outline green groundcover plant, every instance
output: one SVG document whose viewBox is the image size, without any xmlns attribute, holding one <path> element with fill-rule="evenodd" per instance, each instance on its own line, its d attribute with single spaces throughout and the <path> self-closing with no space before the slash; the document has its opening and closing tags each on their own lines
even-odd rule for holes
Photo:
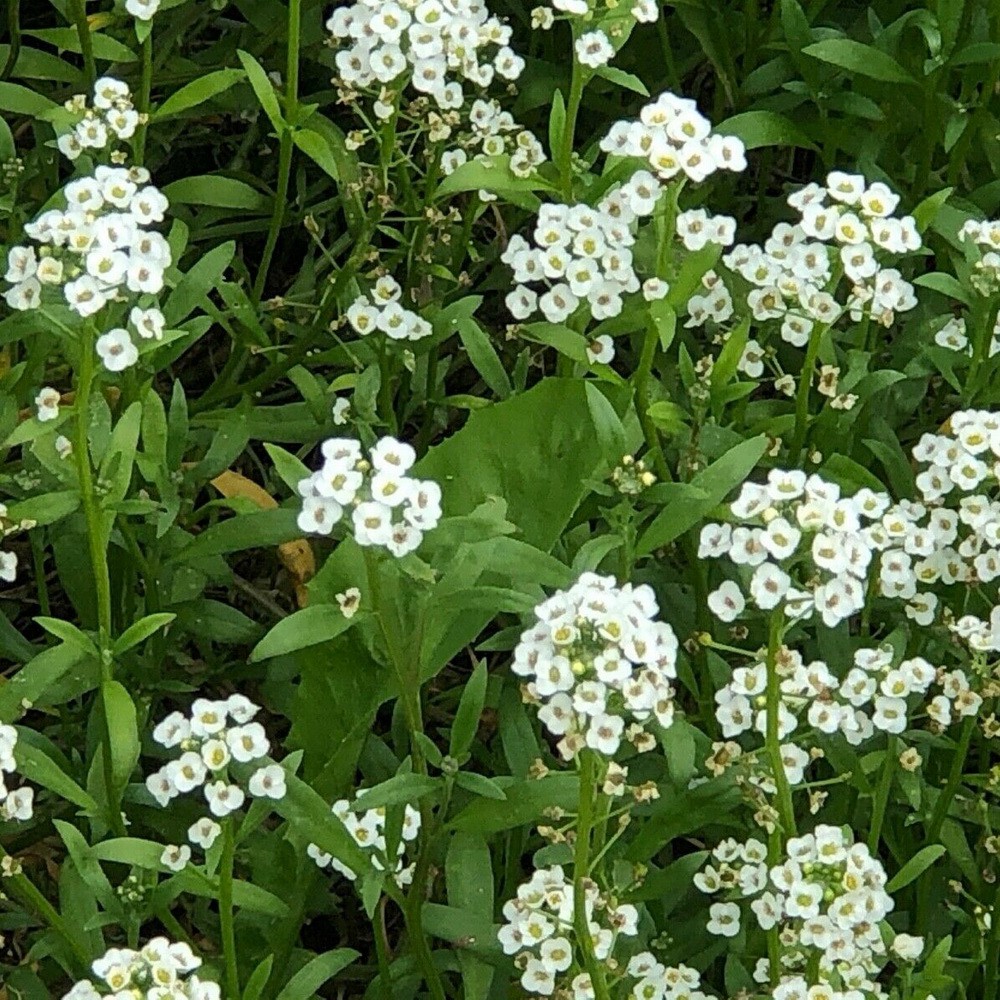
<svg viewBox="0 0 1000 1000">
<path fill-rule="evenodd" d="M 745 0 L 3 0 L 0 56 L 0 1000 L 308 1000 L 313 997 L 457 1000 L 999 1000 L 1000 960 L 1000 7 L 984 0 Z"/>
</svg>

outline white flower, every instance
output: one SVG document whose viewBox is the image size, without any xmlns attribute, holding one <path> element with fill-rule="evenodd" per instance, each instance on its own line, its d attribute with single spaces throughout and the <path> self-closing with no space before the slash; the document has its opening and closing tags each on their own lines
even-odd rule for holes
<svg viewBox="0 0 1000 1000">
<path fill-rule="evenodd" d="M 615 53 L 614 48 L 603 31 L 596 30 L 582 34 L 575 44 L 575 50 L 577 58 L 582 65 L 595 69 L 608 63 L 613 57 Z"/>
<path fill-rule="evenodd" d="M 186 845 L 179 846 L 169 845 L 164 848 L 159 862 L 173 872 L 180 872 L 186 867 L 191 857 L 191 849 Z"/>
<path fill-rule="evenodd" d="M 351 402 L 345 397 L 338 397 L 334 402 L 332 408 L 332 418 L 335 425 L 341 426 L 347 424 L 350 418 L 351 408 Z"/>
<path fill-rule="evenodd" d="M 37 419 L 42 422 L 58 419 L 59 413 L 59 405 L 61 398 L 60 393 L 49 385 L 41 389 L 34 399 L 37 411 Z"/>
<path fill-rule="evenodd" d="M 224 817 L 237 810 L 242 806 L 245 800 L 245 794 L 239 786 L 221 781 L 206 783 L 204 790 L 206 800 L 213 815 L 220 817 Z"/>
<path fill-rule="evenodd" d="M 607 335 L 601 335 L 588 342 L 586 353 L 589 361 L 593 364 L 606 364 L 613 360 L 615 353 L 614 344 L 612 338 Z"/>
<path fill-rule="evenodd" d="M 125 6 L 126 12 L 140 20 L 147 21 L 151 20 L 157 12 L 159 8 L 161 0 L 126 0 Z"/>
<path fill-rule="evenodd" d="M 710 918 L 707 927 L 709 933 L 720 936 L 733 937 L 739 933 L 740 927 L 740 908 L 734 903 L 713 903 L 709 909 Z"/>
<path fill-rule="evenodd" d="M 115 372 L 122 371 L 134 365 L 138 360 L 138 351 L 126 329 L 116 328 L 104 334 L 97 339 L 96 350 L 106 369 Z"/>
<path fill-rule="evenodd" d="M 903 961 L 913 962 L 919 958 L 924 948 L 924 938 L 903 933 L 897 933 L 892 942 L 892 950 Z"/>
<path fill-rule="evenodd" d="M 357 587 L 352 587 L 343 592 L 335 595 L 339 607 L 344 617 L 350 619 L 356 614 L 360 605 L 361 593 Z"/>
<path fill-rule="evenodd" d="M 209 850 L 223 830 L 219 824 L 207 817 L 203 817 L 191 826 L 188 831 L 188 840 L 205 850 Z"/>
<path fill-rule="evenodd" d="M 731 581 L 725 581 L 714 591 L 708 595 L 708 607 L 719 620 L 726 623 L 734 621 L 743 611 L 745 607 L 745 602 L 742 592 L 737 584 Z"/>
<path fill-rule="evenodd" d="M 251 795 L 258 798 L 265 797 L 278 800 L 284 797 L 286 792 L 286 782 L 284 769 L 280 765 L 272 764 L 257 770 L 251 777 L 248 785 L 248 789 Z"/>
</svg>

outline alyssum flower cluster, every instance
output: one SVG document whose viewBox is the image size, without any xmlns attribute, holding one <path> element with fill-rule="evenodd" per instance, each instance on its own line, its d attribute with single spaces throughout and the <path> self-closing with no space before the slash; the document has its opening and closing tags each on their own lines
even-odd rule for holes
<svg viewBox="0 0 1000 1000">
<path fill-rule="evenodd" d="M 61 1000 L 100 1000 L 106 996 L 114 1000 L 221 1000 L 222 994 L 218 983 L 202 979 L 194 973 L 203 964 L 186 943 L 174 943 L 163 937 L 152 938 L 140 951 L 127 948 L 111 948 L 91 965 L 94 979 L 77 981 Z"/>
<path fill-rule="evenodd" d="M 355 541 L 360 545 L 382 547 L 398 558 L 418 548 L 425 532 L 434 529 L 441 516 L 441 490 L 436 482 L 408 477 L 416 456 L 412 446 L 385 436 L 374 445 L 366 460 L 359 441 L 342 438 L 328 439 L 321 447 L 325 463 L 319 470 L 300 482 L 298 488 L 304 502 L 297 523 L 304 532 L 328 535 L 344 516 L 350 510 Z"/>
<path fill-rule="evenodd" d="M 174 797 L 201 789 L 212 817 L 223 818 L 240 809 L 246 801 L 246 795 L 274 800 L 283 798 L 286 792 L 285 773 L 279 764 L 256 765 L 245 779 L 234 777 L 232 771 L 242 765 L 253 765 L 270 754 L 270 742 L 262 725 L 253 720 L 261 709 L 243 695 L 232 695 L 225 702 L 198 698 L 192 704 L 189 716 L 175 711 L 158 724 L 153 732 L 153 740 L 166 749 L 179 751 L 179 755 L 146 779 L 146 788 L 161 806 L 167 806 Z M 207 849 L 222 830 L 219 824 L 206 816 L 189 829 L 189 839 Z"/>
<path fill-rule="evenodd" d="M 25 821 L 32 818 L 34 797 L 33 789 L 29 786 L 21 786 L 17 788 L 8 788 L 5 775 L 13 775 L 16 771 L 16 763 L 14 753 L 18 738 L 17 731 L 12 725 L 0 724 L 0 819 Z"/>
<path fill-rule="evenodd" d="M 651 587 L 616 586 L 615 579 L 585 572 L 569 590 L 558 592 L 534 609 L 538 622 L 523 633 L 514 653 L 512 669 L 516 675 L 527 678 L 526 697 L 539 704 L 539 718 L 551 734 L 560 737 L 558 748 L 562 758 L 569 760 L 586 747 L 610 758 L 617 752 L 624 738 L 641 751 L 655 747 L 655 738 L 647 729 L 651 723 L 669 727 L 675 715 L 671 680 L 676 677 L 677 639 L 669 625 L 654 619 L 659 609 Z"/>
</svg>

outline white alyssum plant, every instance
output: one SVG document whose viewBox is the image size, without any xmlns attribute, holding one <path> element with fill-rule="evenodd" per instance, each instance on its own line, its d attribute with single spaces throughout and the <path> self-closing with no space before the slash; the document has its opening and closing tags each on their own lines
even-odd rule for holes
<svg viewBox="0 0 1000 1000">
<path fill-rule="evenodd" d="M 358 296 L 347 311 L 346 318 L 352 329 L 364 337 L 379 331 L 394 340 L 416 341 L 431 335 L 433 331 L 431 324 L 401 304 L 403 289 L 391 276 L 386 275 L 377 280 L 370 295 L 364 294 Z"/>
<path fill-rule="evenodd" d="M 239 779 L 231 772 L 240 765 L 251 765 L 269 756 L 271 745 L 263 726 L 254 720 L 261 709 L 243 695 L 232 695 L 223 702 L 200 698 L 193 701 L 189 716 L 176 711 L 161 721 L 153 731 L 153 740 L 165 749 L 177 751 L 177 756 L 146 779 L 146 788 L 161 806 L 166 807 L 174 797 L 201 789 L 210 814 L 217 819 L 226 817 L 243 807 L 248 796 L 279 801 L 286 793 L 285 771 L 278 764 L 260 764 L 244 779 Z M 188 839 L 206 849 L 211 845 L 221 830 L 216 820 L 206 817 L 191 826 Z"/>
<path fill-rule="evenodd" d="M 496 77 L 512 82 L 519 77 L 526 63 L 510 47 L 512 29 L 489 11 L 483 0 L 361 0 L 335 9 L 326 24 L 334 45 L 340 47 L 335 59 L 339 81 L 348 88 L 399 86 L 406 81 L 417 92 L 431 97 L 440 109 L 458 109 L 465 103 L 464 83 L 480 88 L 488 87 Z"/>
<path fill-rule="evenodd" d="M 665 92 L 641 110 L 638 120 L 621 120 L 615 123 L 599 147 L 608 154 L 644 160 L 652 172 L 664 182 L 681 177 L 695 183 L 702 182 L 718 170 L 741 172 L 746 169 L 745 146 L 738 138 L 714 133 L 710 122 L 698 111 L 696 101 Z"/>
<path fill-rule="evenodd" d="M 597 322 L 621 315 L 627 294 L 638 292 L 641 284 L 635 270 L 633 252 L 635 241 L 633 223 L 653 213 L 661 192 L 661 185 L 648 171 L 637 171 L 627 182 L 605 196 L 594 209 L 584 205 L 548 204 L 540 208 L 531 242 L 515 233 L 500 259 L 512 269 L 516 287 L 505 297 L 507 307 L 516 320 L 525 320 L 539 312 L 551 323 L 566 323 L 579 310 Z M 531 285 L 542 284 L 541 294 Z"/>
<path fill-rule="evenodd" d="M 387 810 L 383 807 L 359 811 L 355 808 L 369 789 L 357 789 L 355 803 L 345 799 L 336 800 L 330 811 L 342 822 L 358 846 L 364 850 L 375 870 L 388 872 L 399 887 L 403 888 L 412 883 L 414 864 L 405 862 L 406 847 L 418 837 L 421 826 L 421 813 L 409 804 L 404 807 L 398 842 L 395 846 L 395 858 L 391 860 L 386 836 Z M 337 858 L 330 855 L 311 842 L 307 847 L 307 852 L 319 868 L 330 867 L 351 881 L 356 881 L 357 873 Z"/>
<path fill-rule="evenodd" d="M 729 505 L 733 523 L 708 523 L 701 530 L 698 558 L 725 558 L 742 570 L 740 583 L 729 579 L 709 595 L 709 607 L 720 620 L 731 623 L 743 613 L 748 601 L 763 612 L 780 608 L 788 619 L 807 619 L 816 614 L 830 628 L 861 610 L 866 598 L 865 588 L 872 560 L 882 546 L 868 528 L 889 509 L 889 495 L 863 489 L 851 496 L 843 496 L 839 486 L 798 470 L 771 470 L 766 484 L 744 483 L 738 498 Z"/>
<path fill-rule="evenodd" d="M 559 865 L 536 869 L 530 879 L 519 886 L 515 897 L 504 904 L 503 915 L 505 922 L 497 935 L 505 953 L 514 956 L 521 973 L 520 984 L 529 993 L 550 996 L 557 990 L 565 990 L 576 1000 L 587 1000 L 594 996 L 592 982 L 580 953 L 585 944 L 578 942 L 574 922 L 577 889 Z M 591 941 L 587 943 L 597 961 L 603 963 L 610 959 L 619 939 L 633 937 L 638 933 L 638 912 L 633 905 L 614 901 L 590 878 L 582 881 L 583 909 Z"/>
<path fill-rule="evenodd" d="M 759 928 L 777 934 L 780 967 L 772 970 L 768 959 L 760 959 L 754 976 L 760 983 L 772 982 L 775 1000 L 811 1000 L 815 997 L 842 998 L 859 995 L 883 998 L 888 996 L 876 977 L 886 961 L 886 949 L 880 926 L 895 905 L 886 889 L 887 875 L 880 861 L 861 843 L 856 843 L 842 828 L 820 824 L 813 832 L 789 839 L 782 862 L 769 865 L 767 848 L 759 840 L 725 840 L 713 850 L 710 862 L 694 877 L 698 889 L 721 900 L 710 905 L 708 929 L 712 934 L 730 938 L 739 933 L 747 902 Z"/>
<path fill-rule="evenodd" d="M 740 244 L 722 259 L 726 267 L 751 285 L 745 301 L 756 323 L 779 322 L 781 339 L 797 347 L 806 346 L 814 329 L 831 326 L 847 313 L 855 323 L 867 318 L 883 326 L 891 326 L 898 314 L 913 309 L 917 303 L 913 288 L 897 268 L 887 266 L 888 260 L 918 251 L 922 244 L 913 216 L 895 216 L 900 197 L 880 181 L 868 185 L 863 177 L 835 171 L 829 174 L 824 185 L 812 184 L 788 196 L 788 204 L 800 214 L 794 223 L 778 223 L 763 246 Z"/>
<path fill-rule="evenodd" d="M 221 1000 L 222 994 L 219 984 L 199 977 L 196 973 L 203 963 L 186 943 L 174 943 L 163 937 L 152 938 L 142 949 L 112 948 L 94 962 L 92 968 L 93 978 L 76 982 L 70 990 L 62 996 L 62 1000 L 99 1000 L 106 997 L 112 1000 Z"/>
<path fill-rule="evenodd" d="M 31 243 L 9 248 L 4 279 L 10 286 L 3 295 L 13 310 L 26 311 L 60 303 L 81 319 L 97 318 L 107 307 L 131 306 L 127 319 L 102 331 L 96 341 L 96 351 L 107 371 L 119 372 L 134 365 L 140 358 L 136 340 L 161 340 L 166 322 L 156 303 L 173 256 L 166 238 L 152 227 L 164 221 L 169 201 L 151 182 L 147 169 L 120 165 L 126 158 L 125 153 L 111 153 L 112 165 L 96 164 L 88 174 L 70 181 L 61 191 L 65 208 L 49 208 L 23 228 Z M 94 156 L 134 134 L 138 121 L 127 86 L 111 78 L 101 78 L 95 86 L 93 108 L 85 110 L 82 121 L 58 143 L 62 152 L 73 160 L 85 152 Z M 69 102 L 82 111 L 82 97 Z M 50 404 L 44 415 L 52 415 Z"/>
<path fill-rule="evenodd" d="M 324 462 L 321 468 L 300 482 L 298 488 L 304 501 L 297 523 L 304 532 L 327 535 L 349 512 L 355 540 L 359 545 L 384 548 L 398 558 L 419 548 L 425 533 L 436 526 L 441 516 L 441 489 L 435 481 L 417 479 L 408 475 L 416 457 L 413 447 L 392 437 L 383 437 L 371 448 L 366 459 L 359 441 L 343 438 L 328 439 L 321 447 Z"/>
<path fill-rule="evenodd" d="M 569 590 L 558 592 L 534 609 L 538 622 L 523 633 L 514 653 L 512 671 L 526 679 L 525 694 L 539 706 L 538 717 L 548 731 L 560 738 L 558 748 L 563 759 L 571 760 L 585 747 L 611 758 L 625 740 L 643 752 L 657 745 L 649 726 L 669 727 L 675 719 L 672 680 L 676 677 L 677 639 L 670 626 L 655 619 L 659 608 L 650 586 L 617 585 L 614 578 L 585 572 Z"/>
</svg>

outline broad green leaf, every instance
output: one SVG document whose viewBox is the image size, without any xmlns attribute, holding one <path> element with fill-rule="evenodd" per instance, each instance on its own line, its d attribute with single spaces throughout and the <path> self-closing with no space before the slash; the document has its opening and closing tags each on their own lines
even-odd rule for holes
<svg viewBox="0 0 1000 1000">
<path fill-rule="evenodd" d="M 697 524 L 735 488 L 744 482 L 767 449 L 767 439 L 762 436 L 745 441 L 731 449 L 714 463 L 694 477 L 688 485 L 701 495 L 680 496 L 676 502 L 667 504 L 644 532 L 638 543 L 638 554 L 646 554 L 672 541 Z"/>
<path fill-rule="evenodd" d="M 452 725 L 449 747 L 450 756 L 460 760 L 469 752 L 476 734 L 485 701 L 488 673 L 485 661 L 479 660 L 476 665 L 463 690 Z"/>
<path fill-rule="evenodd" d="M 180 88 L 168 97 L 153 113 L 152 118 L 156 121 L 184 112 L 205 102 L 225 91 L 246 78 L 245 72 L 237 69 L 221 69 L 204 75 Z"/>
<path fill-rule="evenodd" d="M 815 150 L 816 146 L 793 121 L 780 113 L 764 110 L 742 112 L 725 120 L 714 129 L 720 134 L 738 137 L 748 149 L 772 146 L 792 146 Z"/>
<path fill-rule="evenodd" d="M 115 794 L 125 787 L 139 759 L 141 747 L 137 724 L 136 708 L 128 691 L 120 682 L 112 680 L 101 683 L 101 692 L 105 719 L 108 727 L 111 750 L 111 775 L 115 785 Z"/>
<path fill-rule="evenodd" d="M 365 616 L 356 614 L 352 619 L 345 617 L 338 605 L 314 604 L 295 612 L 287 618 L 277 623 L 253 650 L 249 658 L 252 663 L 293 652 L 331 640 L 344 633 Z"/>
<path fill-rule="evenodd" d="M 312 959 L 300 970 L 292 978 L 278 994 L 276 1000 L 310 1000 L 322 986 L 340 971 L 360 957 L 359 953 L 349 948 L 343 948 L 318 955 Z"/>
<path fill-rule="evenodd" d="M 821 61 L 836 66 L 841 69 L 887 83 L 915 83 L 914 79 L 894 58 L 870 45 L 846 38 L 828 38 L 804 47 L 803 53 Z"/>
<path fill-rule="evenodd" d="M 258 61 L 250 54 L 240 49 L 238 56 L 260 104 L 275 130 L 279 135 L 287 128 L 273 84 L 265 71 Z"/>
<path fill-rule="evenodd" d="M 946 848 L 939 844 L 933 844 L 924 847 L 911 858 L 906 863 L 888 883 L 886 889 L 889 893 L 893 893 L 905 887 L 915 880 L 940 858 L 946 853 Z"/>
<path fill-rule="evenodd" d="M 259 191 L 245 182 L 221 175 L 200 175 L 186 177 L 166 185 L 163 191 L 171 203 L 190 204 L 232 209 L 241 209 L 249 212 L 260 213 L 268 211 L 268 199 Z"/>
</svg>

